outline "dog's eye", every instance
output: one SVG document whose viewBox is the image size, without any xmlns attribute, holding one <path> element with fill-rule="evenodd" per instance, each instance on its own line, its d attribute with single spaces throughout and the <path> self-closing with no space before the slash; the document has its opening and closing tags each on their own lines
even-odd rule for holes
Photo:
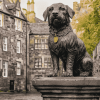
<svg viewBox="0 0 100 100">
<path fill-rule="evenodd" d="M 59 11 L 60 10 L 64 11 L 65 9 L 66 8 L 59 7 Z"/>
<path fill-rule="evenodd" d="M 50 11 L 54 10 L 53 9 L 53 7 L 48 10 Z"/>
</svg>

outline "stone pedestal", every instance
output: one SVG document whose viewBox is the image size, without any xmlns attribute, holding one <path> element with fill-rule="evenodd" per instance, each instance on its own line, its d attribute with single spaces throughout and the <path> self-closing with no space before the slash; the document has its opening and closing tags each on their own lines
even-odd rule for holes
<svg viewBox="0 0 100 100">
<path fill-rule="evenodd" d="M 38 78 L 34 80 L 33 81 L 32 83 L 33 85 L 37 90 L 38 91 L 42 94 L 43 100 L 100 100 L 100 78 L 92 77 L 40 77 L 42 78 Z"/>
</svg>

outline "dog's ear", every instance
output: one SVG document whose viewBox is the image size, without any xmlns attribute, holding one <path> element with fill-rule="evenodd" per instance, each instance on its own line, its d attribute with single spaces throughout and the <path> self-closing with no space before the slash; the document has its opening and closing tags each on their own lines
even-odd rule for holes
<svg viewBox="0 0 100 100">
<path fill-rule="evenodd" d="M 66 4 L 66 8 L 69 15 L 71 19 L 72 19 L 75 13 L 73 9 L 72 9 L 67 5 Z"/>
<path fill-rule="evenodd" d="M 48 16 L 48 6 L 47 8 L 44 12 L 43 14 L 44 20 L 45 22 Z"/>
</svg>

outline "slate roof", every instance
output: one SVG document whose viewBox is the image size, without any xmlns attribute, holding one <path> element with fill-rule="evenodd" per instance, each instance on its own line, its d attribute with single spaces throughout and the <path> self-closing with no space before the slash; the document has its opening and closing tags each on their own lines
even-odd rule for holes
<svg viewBox="0 0 100 100">
<path fill-rule="evenodd" d="M 0 9 L 0 12 L 7 14 L 11 16 L 13 16 L 22 20 L 28 21 L 27 20 L 27 19 L 21 10 L 20 4 L 19 0 L 18 0 L 15 8 L 9 10 L 10 9 L 7 9 L 6 5 L 11 3 L 8 2 L 8 0 L 3 0 L 3 9 Z M 17 8 L 18 9 L 22 12 L 21 13 L 20 17 L 17 17 L 15 14 L 15 12 L 13 14 L 12 10 L 16 9 L 14 10 L 16 11 Z"/>
<path fill-rule="evenodd" d="M 49 34 L 49 28 L 48 23 L 28 23 L 30 24 L 31 34 L 38 34 L 36 35 L 41 34 Z"/>
</svg>

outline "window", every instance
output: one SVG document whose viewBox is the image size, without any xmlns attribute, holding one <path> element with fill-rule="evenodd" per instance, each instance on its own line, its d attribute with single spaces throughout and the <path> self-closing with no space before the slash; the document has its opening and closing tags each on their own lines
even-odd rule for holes
<svg viewBox="0 0 100 100">
<path fill-rule="evenodd" d="M 7 51 L 7 37 L 3 37 L 3 51 Z"/>
<path fill-rule="evenodd" d="M 19 19 L 15 19 L 15 30 L 23 31 L 22 30 L 22 21 Z"/>
<path fill-rule="evenodd" d="M 7 77 L 8 75 L 7 76 L 8 72 L 8 62 L 4 61 L 3 62 L 3 77 Z"/>
<path fill-rule="evenodd" d="M 0 9 L 3 9 L 3 6 L 1 1 L 0 4 Z"/>
<path fill-rule="evenodd" d="M 20 53 L 21 49 L 21 41 L 19 40 L 17 40 L 17 53 Z"/>
<path fill-rule="evenodd" d="M 45 57 L 44 60 L 44 68 L 51 68 L 51 58 Z"/>
<path fill-rule="evenodd" d="M 17 75 L 21 75 L 21 62 L 17 62 Z"/>
<path fill-rule="evenodd" d="M 19 17 L 20 17 L 20 11 L 17 10 L 16 12 L 16 16 Z"/>
<path fill-rule="evenodd" d="M 47 39 L 35 39 L 35 49 L 48 49 L 48 44 L 46 43 L 48 43 Z"/>
<path fill-rule="evenodd" d="M 0 69 L 2 69 L 2 64 L 0 59 Z"/>
<path fill-rule="evenodd" d="M 4 15 L 0 14 L 0 27 L 4 26 L 3 25 L 3 16 Z"/>
<path fill-rule="evenodd" d="M 41 68 L 42 66 L 42 58 L 35 58 L 35 68 Z"/>
<path fill-rule="evenodd" d="M 21 30 L 21 22 L 22 21 L 18 20 L 18 30 Z"/>
</svg>

